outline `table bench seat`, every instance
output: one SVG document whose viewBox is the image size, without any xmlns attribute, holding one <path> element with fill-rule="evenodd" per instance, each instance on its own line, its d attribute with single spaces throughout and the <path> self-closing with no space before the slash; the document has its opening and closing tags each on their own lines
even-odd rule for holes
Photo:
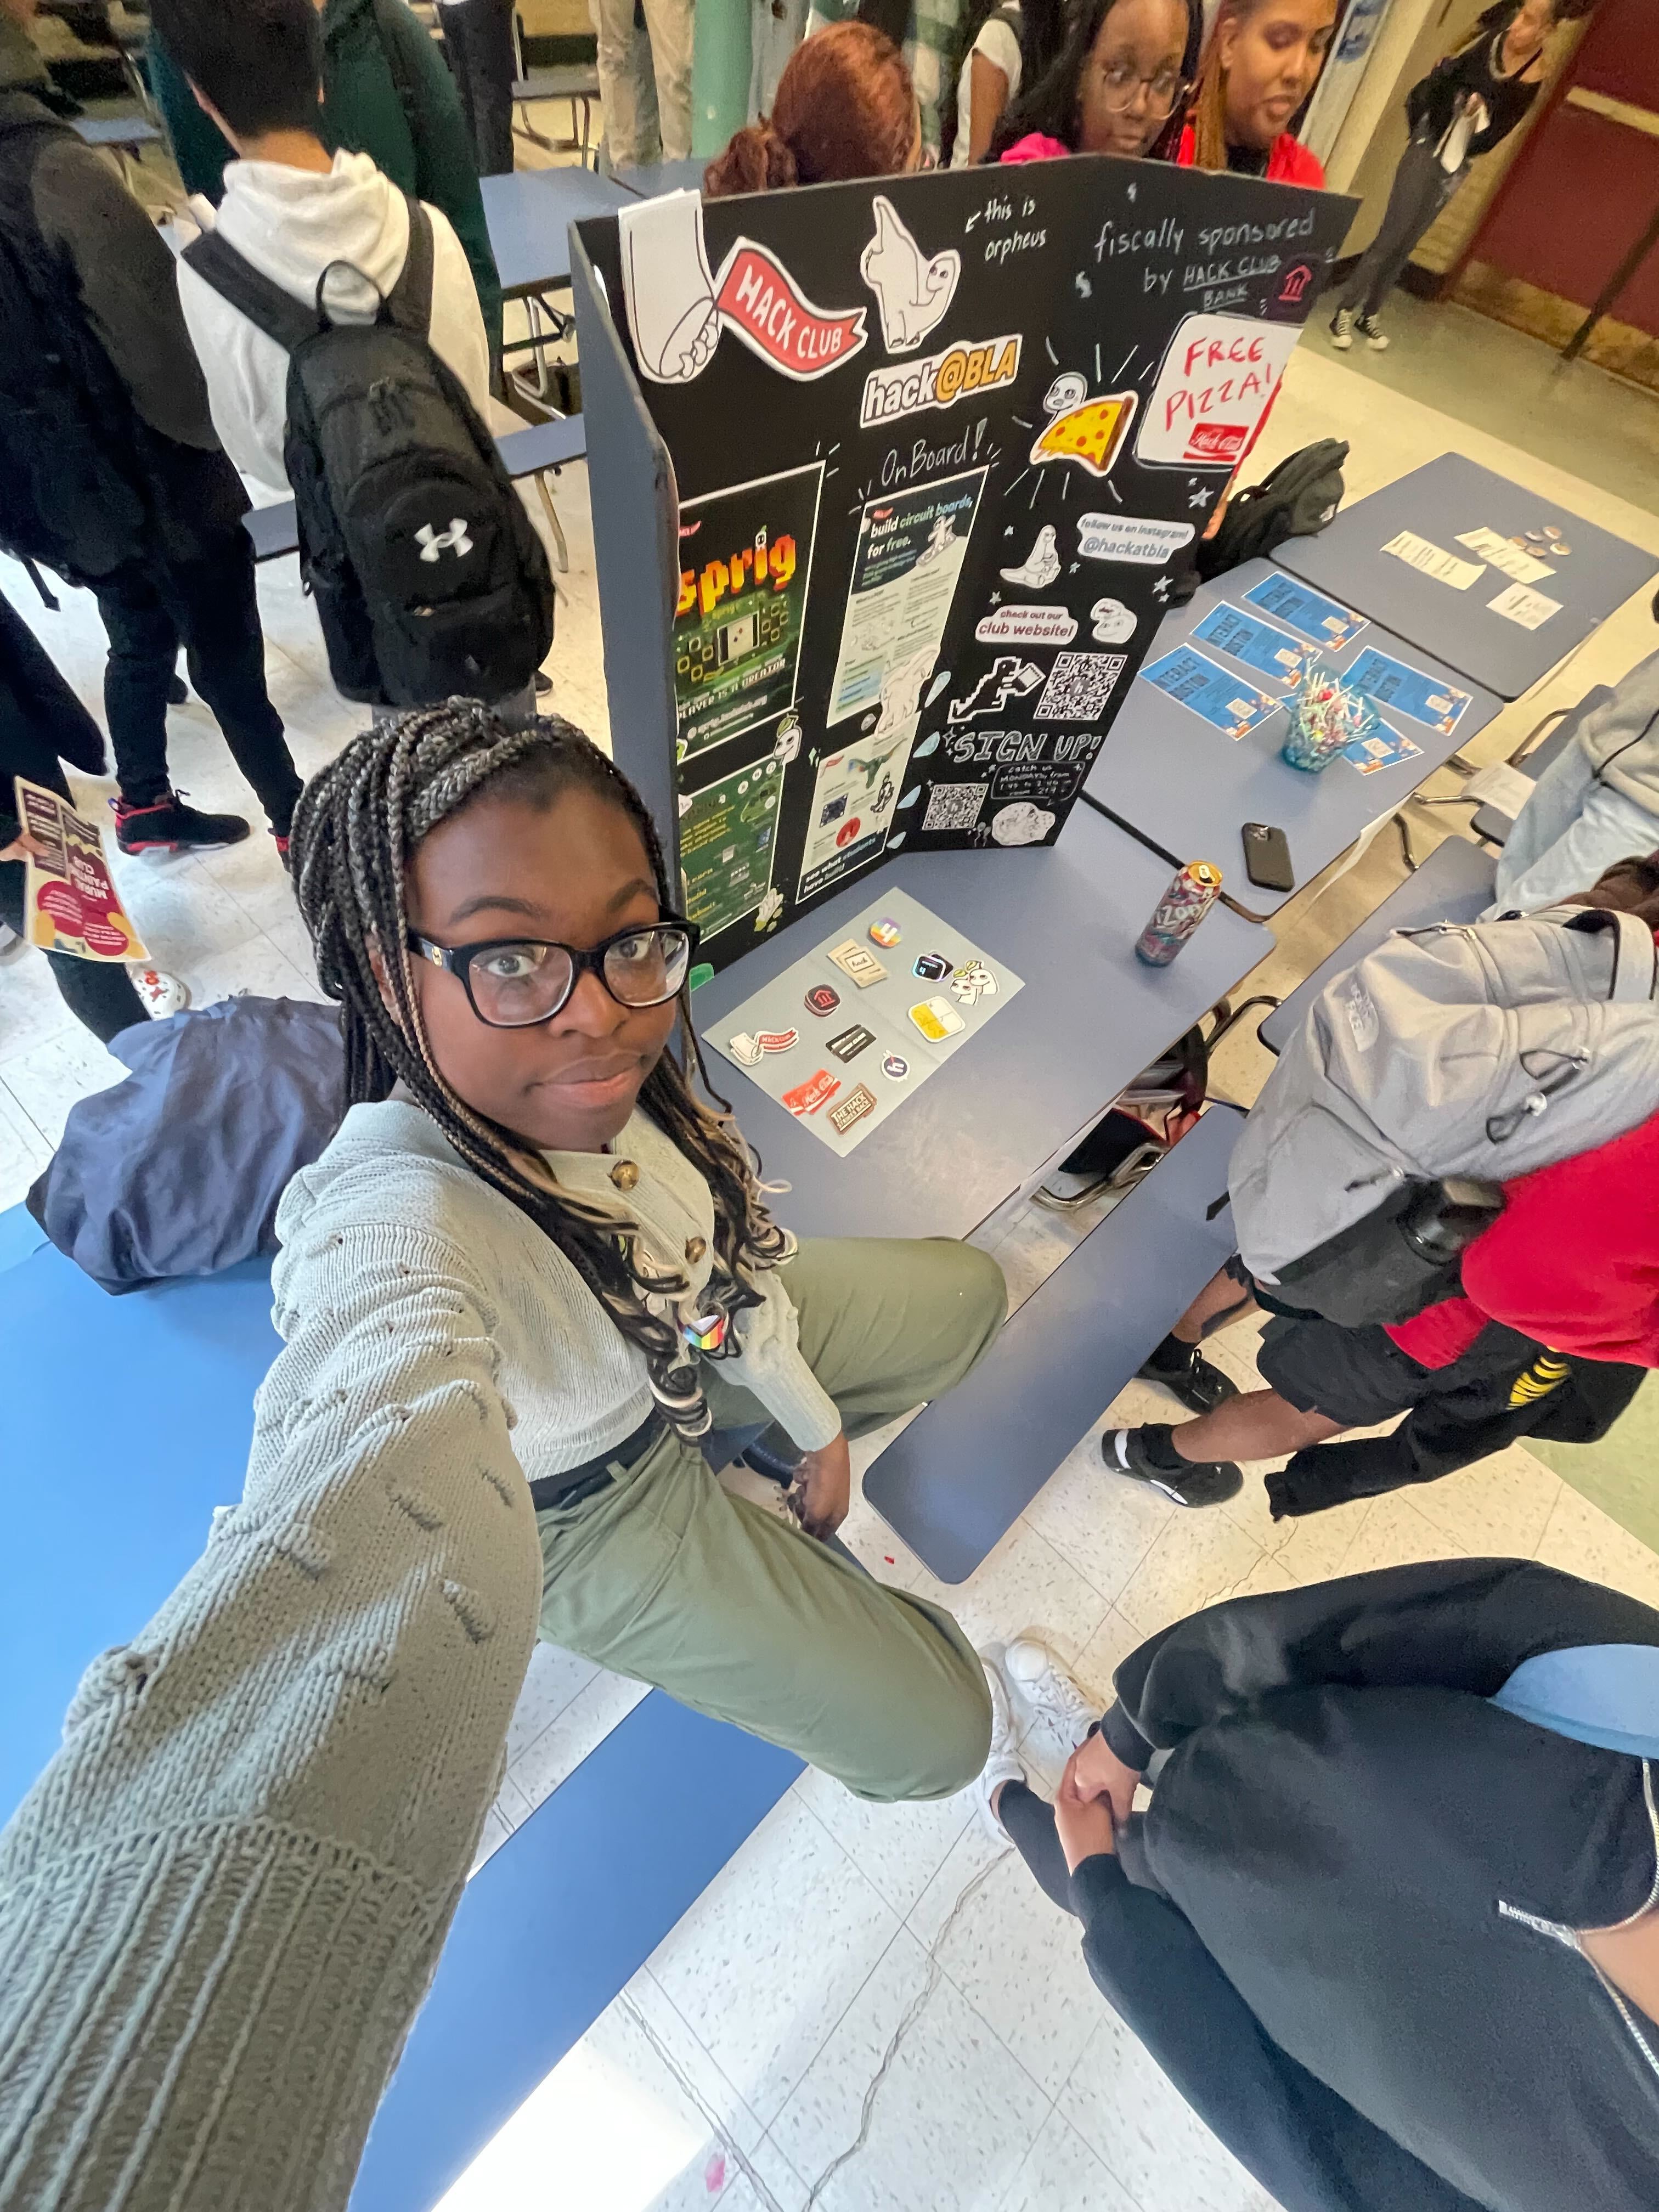
<svg viewBox="0 0 1659 2212">
<path fill-rule="evenodd" d="M 1217 1104 L 1081 1243 L 1011 1317 L 991 1350 L 965 1381 L 920 1413 L 872 1464 L 863 1481 L 865 1498 L 942 1583 L 960 1583 L 973 1572 L 1234 1249 L 1231 1212 L 1207 1219 L 1208 1208 L 1225 1192 L 1228 1162 L 1244 1116 L 1237 1108 Z"/>
</svg>

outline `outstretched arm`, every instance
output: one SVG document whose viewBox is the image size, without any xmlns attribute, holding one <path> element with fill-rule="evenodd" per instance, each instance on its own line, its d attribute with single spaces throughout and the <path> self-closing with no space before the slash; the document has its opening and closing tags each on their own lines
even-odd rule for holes
<svg viewBox="0 0 1659 2212">
<path fill-rule="evenodd" d="M 144 1631 L 90 1667 L 66 1721 L 64 1743 L 0 1840 L 0 2204 L 100 2212 L 113 2203 L 197 2212 L 240 2203 L 267 2212 L 332 2212 L 344 2205 L 374 2107 L 428 1984 L 501 1768 L 504 1737 L 533 1641 L 541 1571 L 530 1497 L 511 1447 L 484 1295 L 460 1253 L 430 1235 L 375 1227 L 317 1234 L 305 1270 L 306 1310 L 277 1316 L 289 1340 L 261 1391 L 244 1501 L 216 1522 L 204 1554 Z"/>
</svg>

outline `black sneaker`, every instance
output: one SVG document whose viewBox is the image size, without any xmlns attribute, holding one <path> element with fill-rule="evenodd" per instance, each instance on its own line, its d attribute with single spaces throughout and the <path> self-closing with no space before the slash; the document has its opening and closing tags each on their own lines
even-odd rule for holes
<svg viewBox="0 0 1659 2212">
<path fill-rule="evenodd" d="M 177 707 L 187 703 L 190 696 L 185 681 L 175 672 L 169 679 L 167 696 L 168 705 Z"/>
<path fill-rule="evenodd" d="M 1241 1492 L 1244 1481 L 1239 1466 L 1231 1462 L 1188 1462 L 1173 1449 L 1170 1425 L 1146 1425 L 1136 1428 L 1104 1431 L 1101 1440 L 1102 1458 L 1109 1472 L 1144 1482 L 1183 1507 L 1196 1508 L 1219 1504 Z"/>
<path fill-rule="evenodd" d="M 121 799 L 115 803 L 117 843 L 123 853 L 129 854 L 229 845 L 244 841 L 249 835 L 248 821 L 232 814 L 207 814 L 184 803 L 183 795 L 167 788 L 155 799 L 138 807 Z"/>
<path fill-rule="evenodd" d="M 1198 1346 L 1183 1343 L 1171 1334 L 1165 1337 L 1138 1370 L 1139 1378 L 1153 1382 L 1170 1390 L 1189 1411 L 1202 1415 L 1237 1394 L 1237 1386 L 1219 1368 L 1202 1357 Z"/>
</svg>

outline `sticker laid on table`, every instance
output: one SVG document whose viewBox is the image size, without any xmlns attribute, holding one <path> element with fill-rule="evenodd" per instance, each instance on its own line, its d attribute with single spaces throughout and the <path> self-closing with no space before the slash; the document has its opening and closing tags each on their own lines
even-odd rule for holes
<svg viewBox="0 0 1659 2212">
<path fill-rule="evenodd" d="M 1285 574 L 1279 571 L 1266 578 L 1244 594 L 1244 601 L 1306 638 L 1336 652 L 1352 641 L 1369 626 L 1368 619 Z"/>
<path fill-rule="evenodd" d="M 1237 741 L 1278 708 L 1279 702 L 1224 671 L 1218 664 L 1188 646 L 1182 646 L 1143 670 L 1140 678 Z"/>
<path fill-rule="evenodd" d="M 821 984 L 814 987 L 806 993 L 805 1002 L 808 1010 L 815 1015 L 823 1018 L 833 1012 L 841 1004 L 840 994 L 830 986 Z"/>
<path fill-rule="evenodd" d="M 890 949 L 898 945 L 902 939 L 902 929 L 897 922 L 889 918 L 883 918 L 870 926 L 867 933 L 872 942 L 883 949 Z"/>
<path fill-rule="evenodd" d="M 853 939 L 829 950 L 827 957 L 861 989 L 868 988 L 887 979 L 887 971 L 873 953 Z"/>
<path fill-rule="evenodd" d="M 912 1006 L 908 1011 L 908 1018 L 922 1036 L 931 1042 L 940 1042 L 948 1037 L 960 1033 L 966 1026 L 962 1016 L 945 998 L 934 996 Z"/>
<path fill-rule="evenodd" d="M 793 1027 L 783 1030 L 758 1032 L 756 1039 L 763 1054 L 778 1054 L 791 1049 L 799 1040 L 799 1031 Z"/>
<path fill-rule="evenodd" d="M 838 1133 L 843 1134 L 866 1116 L 875 1110 L 877 1102 L 873 1094 L 865 1084 L 859 1084 L 840 1102 L 830 1109 L 827 1119 Z"/>
<path fill-rule="evenodd" d="M 1543 538 L 1518 545 L 1488 527 L 1483 526 L 1459 535 L 1455 542 L 1473 551 L 1514 580 L 1526 585 L 1551 580 L 1555 573 L 1547 565 L 1551 541 Z"/>
<path fill-rule="evenodd" d="M 820 1069 L 801 1085 L 783 1093 L 781 1102 L 789 1112 L 799 1118 L 817 1113 L 827 1101 L 836 1094 L 841 1087 L 840 1080 L 827 1070 Z"/>
<path fill-rule="evenodd" d="M 844 1064 L 849 1062 L 875 1042 L 873 1032 L 863 1025 L 854 1024 L 828 1041 L 827 1049 Z"/>
<path fill-rule="evenodd" d="M 741 1065 L 746 1067 L 757 1066 L 762 1059 L 763 1048 L 758 1038 L 751 1034 L 741 1031 L 728 1039 L 728 1048 L 733 1057 Z"/>
<path fill-rule="evenodd" d="M 913 974 L 919 979 L 930 981 L 940 981 L 951 973 L 954 963 L 944 956 L 936 952 L 918 955 L 913 964 Z"/>
<path fill-rule="evenodd" d="M 894 1082 L 904 1081 L 909 1074 L 909 1062 L 900 1054 L 889 1053 L 882 1060 L 883 1073 Z"/>
<path fill-rule="evenodd" d="M 1357 658 L 1341 679 L 1345 684 L 1382 706 L 1389 708 L 1443 735 L 1451 735 L 1472 701 L 1469 693 L 1369 647 Z"/>
<path fill-rule="evenodd" d="M 975 960 L 957 969 L 951 978 L 949 988 L 952 996 L 961 1004 L 969 1006 L 975 1004 L 980 997 L 995 995 L 998 988 L 994 974 L 981 962 Z"/>
</svg>

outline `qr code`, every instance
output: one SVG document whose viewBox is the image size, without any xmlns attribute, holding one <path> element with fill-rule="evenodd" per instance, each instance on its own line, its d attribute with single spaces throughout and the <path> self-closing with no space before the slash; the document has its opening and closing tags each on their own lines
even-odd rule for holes
<svg viewBox="0 0 1659 2212">
<path fill-rule="evenodd" d="M 1036 708 L 1035 719 L 1039 721 L 1094 722 L 1102 715 L 1127 659 L 1124 653 L 1059 653 Z"/>
<path fill-rule="evenodd" d="M 984 783 L 935 783 L 931 786 L 921 827 L 923 831 L 965 830 L 975 825 L 990 786 Z"/>
</svg>

